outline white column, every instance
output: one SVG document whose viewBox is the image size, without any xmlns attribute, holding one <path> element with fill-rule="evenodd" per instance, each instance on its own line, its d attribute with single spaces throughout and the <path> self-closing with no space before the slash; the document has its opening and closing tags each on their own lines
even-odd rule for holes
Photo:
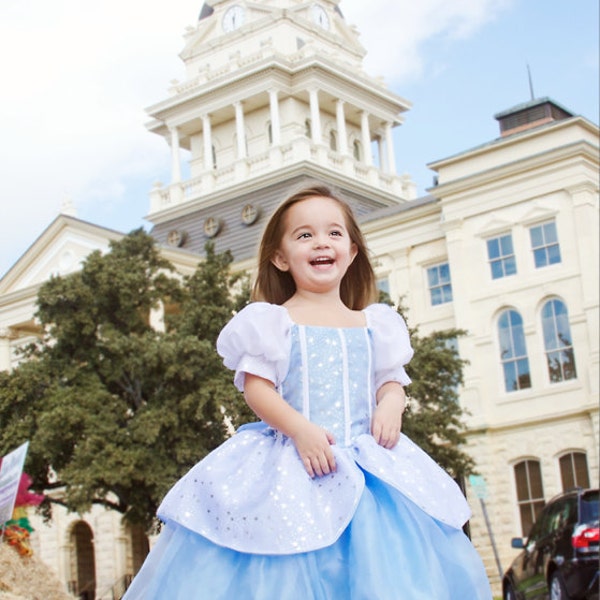
<svg viewBox="0 0 600 600">
<path fill-rule="evenodd" d="M 206 114 L 202 114 L 203 132 L 204 156 L 204 169 L 209 170 L 213 169 L 212 142 L 212 135 L 211 126 L 210 115 Z"/>
<path fill-rule="evenodd" d="M 313 143 L 318 144 L 322 143 L 319 102 L 318 97 L 318 91 L 314 89 L 309 90 L 311 121 L 311 131 Z"/>
<path fill-rule="evenodd" d="M 279 112 L 278 95 L 277 90 L 269 90 L 270 109 L 272 140 L 272 146 L 279 146 L 281 143 L 280 120 Z"/>
<path fill-rule="evenodd" d="M 242 103 L 240 102 L 234 102 L 236 124 L 237 144 L 237 158 L 242 159 L 246 158 L 246 145 L 245 136 L 244 117 Z"/>
<path fill-rule="evenodd" d="M 373 160 L 372 161 L 371 141 L 369 125 L 369 114 L 365 110 L 361 114 L 361 132 L 363 149 L 365 165 L 372 166 Z"/>
<path fill-rule="evenodd" d="M 338 99 L 336 103 L 336 115 L 338 135 L 338 145 L 340 154 L 344 155 L 348 155 L 348 144 L 345 118 L 344 105 L 344 101 L 339 99 Z"/>
<path fill-rule="evenodd" d="M 387 166 L 387 172 L 393 175 L 396 174 L 394 150 L 392 136 L 392 126 L 390 122 L 385 124 L 385 142 L 386 146 Z"/>
<path fill-rule="evenodd" d="M 176 127 L 170 127 L 171 141 L 172 170 L 171 183 L 179 183 L 181 180 L 180 147 L 179 146 L 179 135 L 178 131 Z"/>
</svg>

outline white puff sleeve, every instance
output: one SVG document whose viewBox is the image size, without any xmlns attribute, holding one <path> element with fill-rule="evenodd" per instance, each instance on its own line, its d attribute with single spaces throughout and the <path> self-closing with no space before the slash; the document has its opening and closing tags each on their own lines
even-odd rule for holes
<svg viewBox="0 0 600 600">
<path fill-rule="evenodd" d="M 217 351 L 222 356 L 224 365 L 235 372 L 234 383 L 238 390 L 243 391 L 245 373 L 250 373 L 266 379 L 279 386 L 287 373 L 291 340 L 290 333 L 292 322 L 286 309 L 280 306 L 263 302 L 256 302 L 248 305 L 233 317 L 223 329 L 217 340 Z"/>
<path fill-rule="evenodd" d="M 386 382 L 395 381 L 404 386 L 410 384 L 411 380 L 405 371 L 404 366 L 409 362 L 413 355 L 413 350 L 411 346 L 407 327 L 405 321 L 393 308 L 385 304 L 374 304 L 369 306 L 364 310 L 367 320 L 367 325 L 371 334 L 373 342 L 375 385 L 376 391 Z"/>
</svg>

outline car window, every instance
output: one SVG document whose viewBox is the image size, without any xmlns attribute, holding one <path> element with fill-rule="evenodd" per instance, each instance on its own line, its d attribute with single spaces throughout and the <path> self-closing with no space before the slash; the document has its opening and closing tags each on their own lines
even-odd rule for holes
<svg viewBox="0 0 600 600">
<path fill-rule="evenodd" d="M 581 517 L 580 521 L 584 523 L 589 523 L 599 521 L 599 492 L 597 491 L 587 492 L 581 496 Z"/>
<path fill-rule="evenodd" d="M 542 527 L 544 535 L 557 531 L 565 524 L 569 511 L 569 504 L 573 502 L 571 499 L 560 499 L 550 505 L 547 519 L 545 519 Z M 571 502 L 567 501 L 571 500 Z"/>
</svg>

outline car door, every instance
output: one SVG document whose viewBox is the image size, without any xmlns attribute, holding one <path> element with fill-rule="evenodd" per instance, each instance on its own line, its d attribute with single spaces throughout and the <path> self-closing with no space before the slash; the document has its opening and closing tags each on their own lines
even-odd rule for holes
<svg viewBox="0 0 600 600">
<path fill-rule="evenodd" d="M 535 542 L 529 550 L 529 560 L 527 570 L 527 588 L 524 595 L 527 600 L 541 600 L 547 598 L 548 590 L 546 574 L 547 574 L 547 566 L 552 556 L 565 520 L 565 499 L 560 499 L 546 507 L 542 515 L 541 521 L 537 530 Z"/>
<path fill-rule="evenodd" d="M 543 535 L 543 524 L 547 516 L 548 508 L 542 511 L 533 525 L 520 558 L 519 564 L 516 569 L 516 588 L 522 597 L 531 600 L 538 598 L 539 579 L 544 577 L 537 564 L 538 556 L 537 548 L 539 542 Z"/>
</svg>

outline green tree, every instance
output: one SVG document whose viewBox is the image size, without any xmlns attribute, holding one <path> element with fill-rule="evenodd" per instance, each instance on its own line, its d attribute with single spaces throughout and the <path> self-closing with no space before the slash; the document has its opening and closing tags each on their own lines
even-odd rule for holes
<svg viewBox="0 0 600 600">
<path fill-rule="evenodd" d="M 474 460 L 462 450 L 466 442 L 466 429 L 463 419 L 467 412 L 460 406 L 458 391 L 463 381 L 463 369 L 467 361 L 460 358 L 455 342 L 466 333 L 462 330 L 454 329 L 433 332 L 426 336 L 421 336 L 417 328 L 409 328 L 411 343 L 415 354 L 406 369 L 412 380 L 406 391 L 410 397 L 409 406 L 403 420 L 403 432 L 433 458 L 438 464 L 455 477 L 463 477 L 473 472 Z M 402 315 L 405 311 L 401 305 L 399 311 Z"/>
<path fill-rule="evenodd" d="M 130 522 L 151 525 L 158 504 L 173 482 L 205 454 L 224 441 L 233 427 L 249 419 L 249 411 L 214 349 L 217 334 L 243 300 L 245 289 L 235 298 L 230 293 L 235 281 L 229 274 L 230 254 L 216 255 L 209 244 L 206 249 L 206 258 L 191 277 L 180 278 L 160 255 L 151 237 L 139 229 L 111 245 L 110 253 L 94 252 L 85 260 L 81 271 L 68 277 L 52 277 L 39 291 L 37 316 L 45 334 L 41 342 L 27 350 L 27 360 L 11 373 L 0 374 L 0 453 L 30 440 L 27 468 L 36 490 L 47 492 L 60 488 L 61 494 L 51 494 L 52 502 L 64 504 L 70 511 L 85 512 L 93 504 L 101 504 L 121 512 Z M 165 307 L 165 331 L 158 331 L 149 324 L 152 308 Z"/>
</svg>

